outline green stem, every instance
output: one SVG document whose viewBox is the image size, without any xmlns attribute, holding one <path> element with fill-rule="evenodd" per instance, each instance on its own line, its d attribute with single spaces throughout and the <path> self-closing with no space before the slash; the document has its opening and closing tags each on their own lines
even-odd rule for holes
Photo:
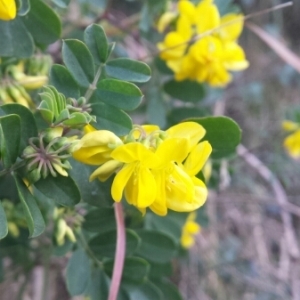
<svg viewBox="0 0 300 300">
<path fill-rule="evenodd" d="M 2 170 L 1 172 L 0 170 L 0 177 L 5 176 L 5 175 L 14 171 L 17 170 L 17 169 L 22 167 L 25 166 L 26 162 L 27 161 L 23 160 L 19 162 L 10 167 L 10 168 Z"/>
<path fill-rule="evenodd" d="M 102 66 L 100 65 L 98 69 L 94 79 L 92 83 L 87 90 L 84 97 L 85 97 L 86 101 L 88 102 L 88 101 L 92 95 L 94 91 L 97 87 L 97 84 L 100 77 L 101 73 Z"/>
<path fill-rule="evenodd" d="M 108 300 L 116 300 L 120 287 L 121 280 L 123 271 L 125 257 L 126 245 L 126 239 L 124 219 L 122 205 L 119 201 L 114 204 L 116 222 L 117 228 L 117 240 L 113 272 L 110 288 Z"/>
</svg>

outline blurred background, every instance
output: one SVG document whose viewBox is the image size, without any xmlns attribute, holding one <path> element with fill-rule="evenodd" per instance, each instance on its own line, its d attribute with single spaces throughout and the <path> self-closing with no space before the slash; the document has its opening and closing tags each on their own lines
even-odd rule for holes
<svg viewBox="0 0 300 300">
<path fill-rule="evenodd" d="M 157 57 L 156 42 L 162 40 L 162 35 L 157 33 L 155 25 L 163 11 L 167 1 L 155 0 L 72 0 L 67 10 L 57 10 L 63 15 L 64 25 L 63 38 L 82 38 L 84 28 L 94 22 L 102 25 L 111 41 L 117 41 L 115 54 L 146 61 L 154 72 L 150 82 L 142 86 L 145 97 L 142 105 L 132 116 L 136 123 L 156 123 L 164 128 L 188 117 L 204 116 L 207 112 L 232 117 L 242 128 L 242 145 L 238 148 L 237 155 L 221 161 L 214 161 L 209 185 L 211 189 L 208 201 L 198 217 L 202 230 L 196 238 L 196 243 L 181 260 L 174 262 L 173 282 L 177 284 L 186 300 L 268 300 L 285 299 L 300 300 L 300 162 L 292 159 L 287 155 L 282 145 L 285 134 L 282 129 L 282 121 L 291 117 L 300 107 L 300 73 L 289 62 L 287 53 L 281 51 L 281 58 L 278 54 L 283 47 L 294 52 L 300 66 L 300 1 L 295 0 L 292 6 L 253 17 L 247 20 L 240 42 L 250 63 L 250 68 L 235 75 L 234 82 L 224 89 L 207 88 L 206 96 L 198 103 L 182 102 L 171 98 L 162 91 L 160 80 L 165 77 L 156 75 L 164 69 Z M 17 267 L 0 286 L 0 299 L 65 300 L 70 299 L 63 284 L 64 269 L 67 259 L 57 257 L 51 263 L 51 273 L 48 279 L 50 288 L 49 299 L 18 297 L 19 287 L 30 278 L 14 280 L 18 271 Z M 217 0 L 221 12 L 241 10 L 245 16 L 288 2 L 281 0 L 241 0 L 237 1 Z M 34 282 L 27 294 L 40 295 L 38 291 L 43 275 L 38 266 L 30 279 Z M 57 63 L 61 62 L 60 51 L 61 43 L 55 43 L 47 49 Z M 270 47 L 253 29 L 252 24 L 258 26 L 266 36 L 276 40 Z"/>
</svg>

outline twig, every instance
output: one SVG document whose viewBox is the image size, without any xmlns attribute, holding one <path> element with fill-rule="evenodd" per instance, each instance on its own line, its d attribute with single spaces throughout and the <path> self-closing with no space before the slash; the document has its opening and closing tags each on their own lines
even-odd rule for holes
<svg viewBox="0 0 300 300">
<path fill-rule="evenodd" d="M 244 159 L 250 166 L 256 170 L 258 174 L 270 184 L 274 192 L 275 198 L 280 206 L 286 206 L 288 202 L 286 194 L 282 186 L 279 181 L 271 171 L 255 156 L 246 149 L 243 145 L 239 145 L 237 149 L 238 155 Z M 287 211 L 283 210 L 281 212 L 281 217 L 283 222 L 285 235 L 289 253 L 293 260 L 298 260 L 300 257 L 300 253 L 299 248 L 293 226 L 292 221 L 290 214 Z"/>
<path fill-rule="evenodd" d="M 125 250 L 126 242 L 125 229 L 123 211 L 122 204 L 117 202 L 114 205 L 116 222 L 117 228 L 117 240 L 115 256 L 113 271 L 112 279 L 110 287 L 109 295 L 108 300 L 116 300 L 119 291 L 122 274 L 124 265 L 125 254 L 126 248 Z"/>
</svg>

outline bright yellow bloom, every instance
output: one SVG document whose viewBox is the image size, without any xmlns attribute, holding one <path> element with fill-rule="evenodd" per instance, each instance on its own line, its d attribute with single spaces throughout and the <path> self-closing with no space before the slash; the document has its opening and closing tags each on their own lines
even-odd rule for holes
<svg viewBox="0 0 300 300">
<path fill-rule="evenodd" d="M 200 82 L 207 82 L 212 86 L 225 86 L 233 79 L 229 71 L 238 71 L 246 69 L 249 64 L 245 57 L 243 49 L 237 44 L 237 40 L 242 31 L 243 25 L 243 16 L 239 14 L 228 14 L 221 18 L 216 5 L 210 0 L 202 0 L 197 6 L 187 0 L 181 0 L 178 4 L 179 17 L 177 23 L 175 31 L 172 31 L 167 34 L 164 41 L 158 44 L 158 49 L 161 50 L 160 56 L 175 73 L 175 79 L 179 81 L 188 79 Z"/>
<path fill-rule="evenodd" d="M 200 225 L 195 222 L 196 217 L 196 213 L 194 212 L 193 212 L 189 214 L 185 223 L 182 229 L 182 233 L 180 242 L 181 242 L 182 247 L 186 248 L 186 249 L 190 248 L 194 245 L 195 241 L 195 235 L 199 232 L 201 228 Z"/>
<path fill-rule="evenodd" d="M 287 137 L 286 137 L 283 144 L 286 150 L 291 157 L 296 159 L 300 158 L 300 124 L 290 121 L 284 121 L 282 124 L 283 129 L 286 131 L 290 131 L 294 132 Z"/>
<path fill-rule="evenodd" d="M 3 20 L 8 21 L 14 19 L 16 16 L 17 9 L 16 8 L 16 4 L 15 0 L 0 0 L 0 19 Z"/>
<path fill-rule="evenodd" d="M 83 137 L 76 146 L 77 150 L 72 153 L 74 158 L 79 161 L 86 164 L 93 165 L 99 165 L 111 159 L 110 155 L 114 148 L 123 143 L 120 138 L 113 133 L 109 131 L 105 130 L 100 130 L 96 131 L 91 131 L 86 134 Z"/>
<path fill-rule="evenodd" d="M 194 122 L 186 122 L 174 126 L 165 131 L 161 131 L 158 126 L 154 125 L 135 126 L 128 136 L 123 138 L 124 144 L 111 132 L 101 130 L 87 133 L 79 143 L 79 149 L 73 153 L 74 158 L 84 163 L 100 165 L 90 176 L 90 180 L 98 179 L 103 182 L 116 172 L 111 189 L 112 198 L 118 202 L 125 196 L 128 203 L 135 206 L 144 213 L 148 207 L 158 215 L 166 215 L 169 209 L 180 212 L 190 212 L 203 205 L 207 197 L 207 190 L 205 184 L 196 177 L 204 165 L 212 150 L 210 144 L 206 141 L 198 143 L 205 136 L 205 131 L 202 126 Z"/>
</svg>

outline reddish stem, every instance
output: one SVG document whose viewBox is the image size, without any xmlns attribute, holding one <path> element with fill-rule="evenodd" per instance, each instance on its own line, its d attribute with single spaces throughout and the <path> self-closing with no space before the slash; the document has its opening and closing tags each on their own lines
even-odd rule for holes
<svg viewBox="0 0 300 300">
<path fill-rule="evenodd" d="M 125 233 L 125 229 L 123 211 L 122 204 L 117 202 L 114 205 L 115 214 L 117 229 L 117 239 L 115 257 L 113 272 L 110 288 L 108 300 L 116 300 L 119 291 L 122 274 L 123 270 L 125 255 L 126 238 Z"/>
</svg>

